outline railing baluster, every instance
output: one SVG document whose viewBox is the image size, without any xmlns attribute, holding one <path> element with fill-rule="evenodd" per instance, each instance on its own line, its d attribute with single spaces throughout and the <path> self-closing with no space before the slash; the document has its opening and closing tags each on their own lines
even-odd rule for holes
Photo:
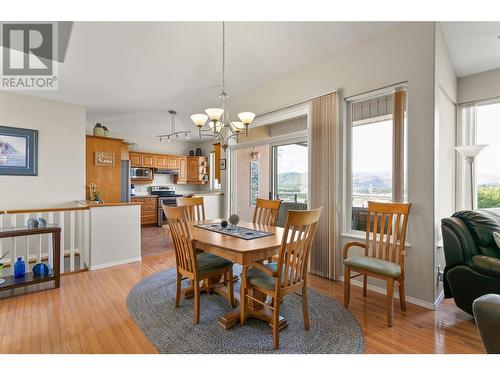
<svg viewBox="0 0 500 375">
<path fill-rule="evenodd" d="M 60 274 L 64 273 L 65 268 L 64 259 L 65 239 L 64 233 L 65 221 L 65 213 L 66 212 L 62 211 L 59 214 L 59 225 L 61 228 L 61 232 L 60 237 L 61 235 L 60 246 L 60 269 L 61 267 Z"/>
<path fill-rule="evenodd" d="M 90 255 L 90 240 L 89 235 L 90 227 L 89 223 L 90 215 L 88 210 L 83 211 L 83 212 L 83 224 L 81 229 L 82 233 L 83 243 L 82 247 L 83 249 L 83 253 L 84 254 L 80 253 L 80 270 L 84 269 L 85 263 L 89 264 L 88 260 Z"/>
<path fill-rule="evenodd" d="M 48 248 L 47 246 L 48 252 L 48 260 L 49 268 L 52 269 L 53 265 L 53 247 L 52 236 L 50 233 L 48 236 Z M 49 212 L 48 215 L 48 220 L 47 218 L 48 223 L 53 224 L 54 224 L 54 214 L 53 212 Z"/>
<path fill-rule="evenodd" d="M 30 236 L 25 236 L 25 255 L 24 259 L 26 268 L 26 273 L 30 272 L 29 271 L 29 265 L 30 245 Z M 24 226 L 27 226 L 28 224 L 28 220 L 30 219 L 30 215 L 31 214 L 27 213 L 25 214 L 24 215 Z"/>
<path fill-rule="evenodd" d="M 37 236 L 38 240 L 38 247 L 36 259 L 36 263 L 40 263 L 42 259 L 42 244 L 43 234 L 42 236 L 41 234 Z M 39 213 L 40 216 L 37 215 L 37 217 L 42 217 L 42 213 Z"/>
<path fill-rule="evenodd" d="M 74 265 L 75 245 L 75 211 L 70 211 L 70 227 L 69 231 L 70 239 L 70 272 L 74 272 Z"/>
<path fill-rule="evenodd" d="M 14 264 L 17 257 L 17 238 L 13 237 L 11 241 L 12 241 L 12 252 L 10 256 L 10 269 L 11 275 L 14 275 Z M 17 216 L 18 215 L 15 214 L 11 215 L 11 226 L 16 228 L 17 224 Z"/>
</svg>

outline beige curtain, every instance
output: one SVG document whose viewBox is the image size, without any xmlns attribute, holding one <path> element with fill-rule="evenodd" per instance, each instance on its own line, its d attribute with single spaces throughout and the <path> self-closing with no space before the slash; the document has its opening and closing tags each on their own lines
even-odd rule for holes
<svg viewBox="0 0 500 375">
<path fill-rule="evenodd" d="M 336 201 L 337 188 L 336 173 L 336 164 L 337 152 L 336 148 L 338 113 L 338 93 L 332 93 L 312 100 L 310 107 L 310 124 L 311 130 L 310 134 L 311 164 L 311 208 L 317 208 L 323 206 L 323 212 L 317 228 L 317 232 L 313 248 L 311 252 L 310 272 L 316 275 L 333 279 L 336 278 Z"/>
<path fill-rule="evenodd" d="M 393 94 L 393 163 L 393 200 L 396 202 L 404 202 L 404 120 L 406 96 L 406 91 L 403 89 L 396 89 Z"/>
</svg>

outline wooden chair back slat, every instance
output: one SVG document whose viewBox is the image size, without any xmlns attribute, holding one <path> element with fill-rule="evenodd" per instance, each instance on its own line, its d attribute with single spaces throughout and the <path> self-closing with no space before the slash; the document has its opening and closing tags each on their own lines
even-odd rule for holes
<svg viewBox="0 0 500 375">
<path fill-rule="evenodd" d="M 409 212 L 411 204 L 407 203 L 390 203 L 368 202 L 368 206 L 366 236 L 366 249 L 370 247 L 369 238 L 372 242 L 370 256 L 376 258 L 399 263 L 401 258 L 400 255 L 404 248 L 404 244 L 406 233 Z M 366 250 L 365 255 L 369 256 Z"/>
<path fill-rule="evenodd" d="M 200 221 L 205 220 L 204 197 L 182 197 L 177 199 L 177 206 L 186 207 L 186 217 L 188 221 Z"/>
<path fill-rule="evenodd" d="M 322 207 L 318 209 L 307 211 L 289 211 L 286 223 L 278 261 L 278 270 L 277 274 L 279 282 L 279 287 L 290 287 L 301 283 L 305 278 L 307 270 L 307 264 L 318 221 L 322 211 Z"/>
<path fill-rule="evenodd" d="M 197 275 L 197 260 L 195 251 L 192 242 L 191 236 L 187 222 L 186 207 L 182 206 L 176 207 L 169 207 L 162 205 L 163 210 L 167 219 L 170 229 L 174 244 L 177 269 L 181 273 L 187 275 Z"/>
<path fill-rule="evenodd" d="M 279 211 L 281 204 L 281 200 L 269 200 L 257 198 L 256 206 L 254 211 L 253 220 L 254 224 L 277 226 L 278 218 Z"/>
</svg>

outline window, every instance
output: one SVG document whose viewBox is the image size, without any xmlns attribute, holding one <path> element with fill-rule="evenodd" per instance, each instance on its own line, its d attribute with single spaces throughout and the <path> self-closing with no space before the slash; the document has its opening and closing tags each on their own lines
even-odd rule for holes
<svg viewBox="0 0 500 375">
<path fill-rule="evenodd" d="M 351 212 L 346 216 L 350 218 L 349 230 L 365 231 L 366 227 L 368 201 L 380 201 L 385 202 L 406 201 L 405 151 L 406 97 L 406 90 L 398 89 L 392 93 L 388 93 L 373 97 L 350 101 L 350 127 L 349 132 L 350 162 L 347 167 L 350 178 L 350 188 L 346 203 Z"/>
<path fill-rule="evenodd" d="M 274 146 L 273 147 L 273 194 L 276 199 L 281 199 L 286 202 L 307 203 L 308 199 L 308 152 L 307 141 Z"/>
<path fill-rule="evenodd" d="M 221 182 L 217 179 L 215 178 L 215 174 L 216 168 L 220 168 L 220 166 L 216 165 L 215 164 L 215 152 L 211 152 L 209 158 L 209 164 L 210 184 L 210 189 L 213 190 L 221 190 Z"/>
<path fill-rule="evenodd" d="M 476 189 L 477 207 L 481 208 L 500 207 L 500 103 L 492 103 L 477 106 L 476 133 L 476 144 L 487 144 L 489 146 L 482 150 L 476 160 Z"/>
</svg>

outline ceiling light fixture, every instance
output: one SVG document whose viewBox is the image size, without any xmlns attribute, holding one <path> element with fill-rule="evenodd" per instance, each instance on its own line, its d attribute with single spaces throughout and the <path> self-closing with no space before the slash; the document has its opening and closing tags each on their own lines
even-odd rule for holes
<svg viewBox="0 0 500 375">
<path fill-rule="evenodd" d="M 184 135 L 187 140 L 188 140 L 190 131 L 176 131 L 175 126 L 175 117 L 177 114 L 177 112 L 173 110 L 168 111 L 171 116 L 171 131 L 169 134 L 161 135 L 156 136 L 162 141 L 163 138 L 166 138 L 168 143 L 172 142 L 171 141 L 171 137 L 175 136 L 177 139 L 180 135 Z"/>
<path fill-rule="evenodd" d="M 203 136 L 213 136 L 225 151 L 228 146 L 228 142 L 232 137 L 238 142 L 240 133 L 244 130 L 246 135 L 248 135 L 248 127 L 255 117 L 255 114 L 251 112 L 243 112 L 238 114 L 240 121 L 231 121 L 230 116 L 226 107 L 226 101 L 228 96 L 225 90 L 225 22 L 222 22 L 222 91 L 220 95 L 221 108 L 207 108 L 204 114 L 193 114 L 191 117 L 193 123 L 198 127 L 200 139 Z M 206 125 L 208 119 L 208 128 Z"/>
</svg>

